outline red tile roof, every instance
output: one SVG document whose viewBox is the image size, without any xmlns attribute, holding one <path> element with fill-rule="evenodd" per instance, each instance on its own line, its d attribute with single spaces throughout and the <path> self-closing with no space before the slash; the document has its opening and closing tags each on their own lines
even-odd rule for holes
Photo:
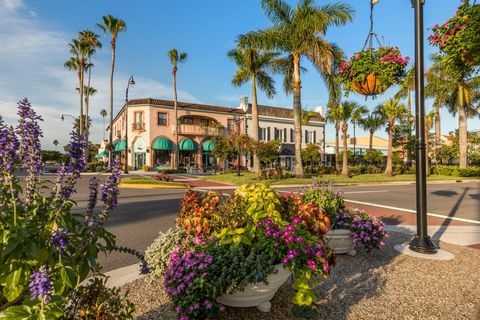
<svg viewBox="0 0 480 320">
<path fill-rule="evenodd" d="M 293 109 L 277 107 L 261 105 L 258 105 L 258 109 L 259 115 L 267 116 L 271 117 L 288 118 L 293 118 Z M 325 120 L 321 115 L 321 114 L 317 112 L 313 112 L 314 116 L 310 119 L 316 121 L 325 121 Z M 250 103 L 247 112 L 249 114 L 253 113 L 252 112 L 252 106 Z"/>
<path fill-rule="evenodd" d="M 232 108 L 221 106 L 201 104 L 185 102 L 180 102 L 180 100 L 177 104 L 178 108 L 192 109 L 201 110 L 221 112 L 231 113 L 244 114 L 243 110 L 236 108 Z M 167 106 L 174 107 L 174 101 L 170 100 L 165 100 L 148 98 L 146 99 L 129 100 L 129 105 L 133 105 L 144 104 L 162 106 Z"/>
</svg>

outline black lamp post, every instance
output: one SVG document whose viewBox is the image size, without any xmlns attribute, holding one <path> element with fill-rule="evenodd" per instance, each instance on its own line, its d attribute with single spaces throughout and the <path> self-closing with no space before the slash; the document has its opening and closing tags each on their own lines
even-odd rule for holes
<svg viewBox="0 0 480 320">
<path fill-rule="evenodd" d="M 428 233 L 427 215 L 426 166 L 425 124 L 424 85 L 424 43 L 423 20 L 423 6 L 426 0 L 410 0 L 415 11 L 415 102 L 416 124 L 416 142 L 415 146 L 416 158 L 416 200 L 417 222 L 417 234 L 411 241 L 409 246 L 411 250 L 421 253 L 430 254 L 436 253 L 438 249 L 433 243 Z"/>
<path fill-rule="evenodd" d="M 61 121 L 63 122 L 65 119 L 65 117 L 71 117 L 74 121 L 74 127 L 75 125 L 75 121 L 77 120 L 73 115 L 67 114 L 61 114 Z"/>
<path fill-rule="evenodd" d="M 125 110 L 126 115 L 125 116 L 125 129 L 126 127 L 125 138 L 126 142 L 125 149 L 125 164 L 124 173 L 128 175 L 128 93 L 130 85 L 135 85 L 135 81 L 132 75 L 128 80 L 126 91 Z"/>
<path fill-rule="evenodd" d="M 237 128 L 238 140 L 238 147 L 237 168 L 237 176 L 241 176 L 240 162 L 241 160 L 241 152 L 240 135 L 241 130 L 240 129 L 240 124 L 243 119 L 239 117 L 234 120 Z"/>
</svg>

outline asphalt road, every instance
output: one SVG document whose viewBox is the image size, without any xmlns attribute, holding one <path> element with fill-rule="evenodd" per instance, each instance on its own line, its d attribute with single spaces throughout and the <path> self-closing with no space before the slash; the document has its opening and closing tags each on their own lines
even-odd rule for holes
<svg viewBox="0 0 480 320">
<path fill-rule="evenodd" d="M 107 224 L 107 229 L 117 236 L 117 244 L 127 246 L 143 252 L 157 236 L 159 231 L 164 231 L 173 226 L 176 215 L 178 211 L 179 202 L 183 196 L 184 190 L 180 189 L 128 189 L 122 188 L 120 194 L 119 205 L 112 214 Z M 428 184 L 428 212 L 480 221 L 480 183 L 455 183 L 451 184 Z M 415 210 L 415 184 L 407 185 L 385 185 L 347 186 L 339 188 L 344 191 L 346 199 L 407 209 Z M 113 253 L 107 257 L 99 257 L 105 272 L 121 267 L 130 265 L 138 262 L 136 258 L 124 253 Z M 84 211 L 88 197 L 88 176 L 83 176 L 77 185 L 77 193 L 72 198 L 78 202 L 76 210 Z"/>
</svg>

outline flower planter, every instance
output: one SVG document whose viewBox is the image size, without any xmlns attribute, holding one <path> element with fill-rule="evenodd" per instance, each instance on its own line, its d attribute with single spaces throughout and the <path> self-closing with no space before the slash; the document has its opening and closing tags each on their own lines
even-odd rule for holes
<svg viewBox="0 0 480 320">
<path fill-rule="evenodd" d="M 347 229 L 333 229 L 326 233 L 326 238 L 328 246 L 332 248 L 335 254 L 347 254 L 352 256 L 356 255 L 355 246 L 350 236 L 351 235 L 351 231 Z"/>
<path fill-rule="evenodd" d="M 274 272 L 267 277 L 268 285 L 261 283 L 251 284 L 246 287 L 244 291 L 223 295 L 217 298 L 217 301 L 222 304 L 234 307 L 256 307 L 263 312 L 269 312 L 271 307 L 270 301 L 278 290 L 285 282 L 291 274 L 289 271 L 285 270 L 281 264 L 275 266 Z"/>
<path fill-rule="evenodd" d="M 360 94 L 369 96 L 374 95 L 380 94 L 380 83 L 378 79 L 375 74 L 369 74 L 365 80 L 366 81 L 360 82 L 356 82 L 352 83 L 352 86 L 355 91 Z"/>
</svg>

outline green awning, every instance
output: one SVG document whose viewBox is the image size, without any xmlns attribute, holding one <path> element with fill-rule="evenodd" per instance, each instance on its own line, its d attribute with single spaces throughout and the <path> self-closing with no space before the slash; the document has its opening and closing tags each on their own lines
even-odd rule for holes
<svg viewBox="0 0 480 320">
<path fill-rule="evenodd" d="M 153 149 L 156 150 L 172 150 L 173 148 L 172 142 L 168 139 L 163 137 L 160 137 L 156 139 L 153 144 Z"/>
<path fill-rule="evenodd" d="M 203 142 L 202 146 L 204 151 L 211 151 L 213 150 L 215 146 L 213 142 L 210 140 L 206 140 L 208 141 Z"/>
<path fill-rule="evenodd" d="M 103 151 L 95 155 L 95 158 L 101 158 L 108 155 L 108 152 L 107 151 Z"/>
<path fill-rule="evenodd" d="M 125 140 L 121 140 L 115 144 L 114 148 L 114 152 L 121 152 L 125 151 L 126 147 L 126 142 Z"/>
<path fill-rule="evenodd" d="M 179 143 L 179 150 L 184 151 L 194 151 L 196 150 L 196 146 L 195 142 L 188 138 L 184 139 Z"/>
</svg>

